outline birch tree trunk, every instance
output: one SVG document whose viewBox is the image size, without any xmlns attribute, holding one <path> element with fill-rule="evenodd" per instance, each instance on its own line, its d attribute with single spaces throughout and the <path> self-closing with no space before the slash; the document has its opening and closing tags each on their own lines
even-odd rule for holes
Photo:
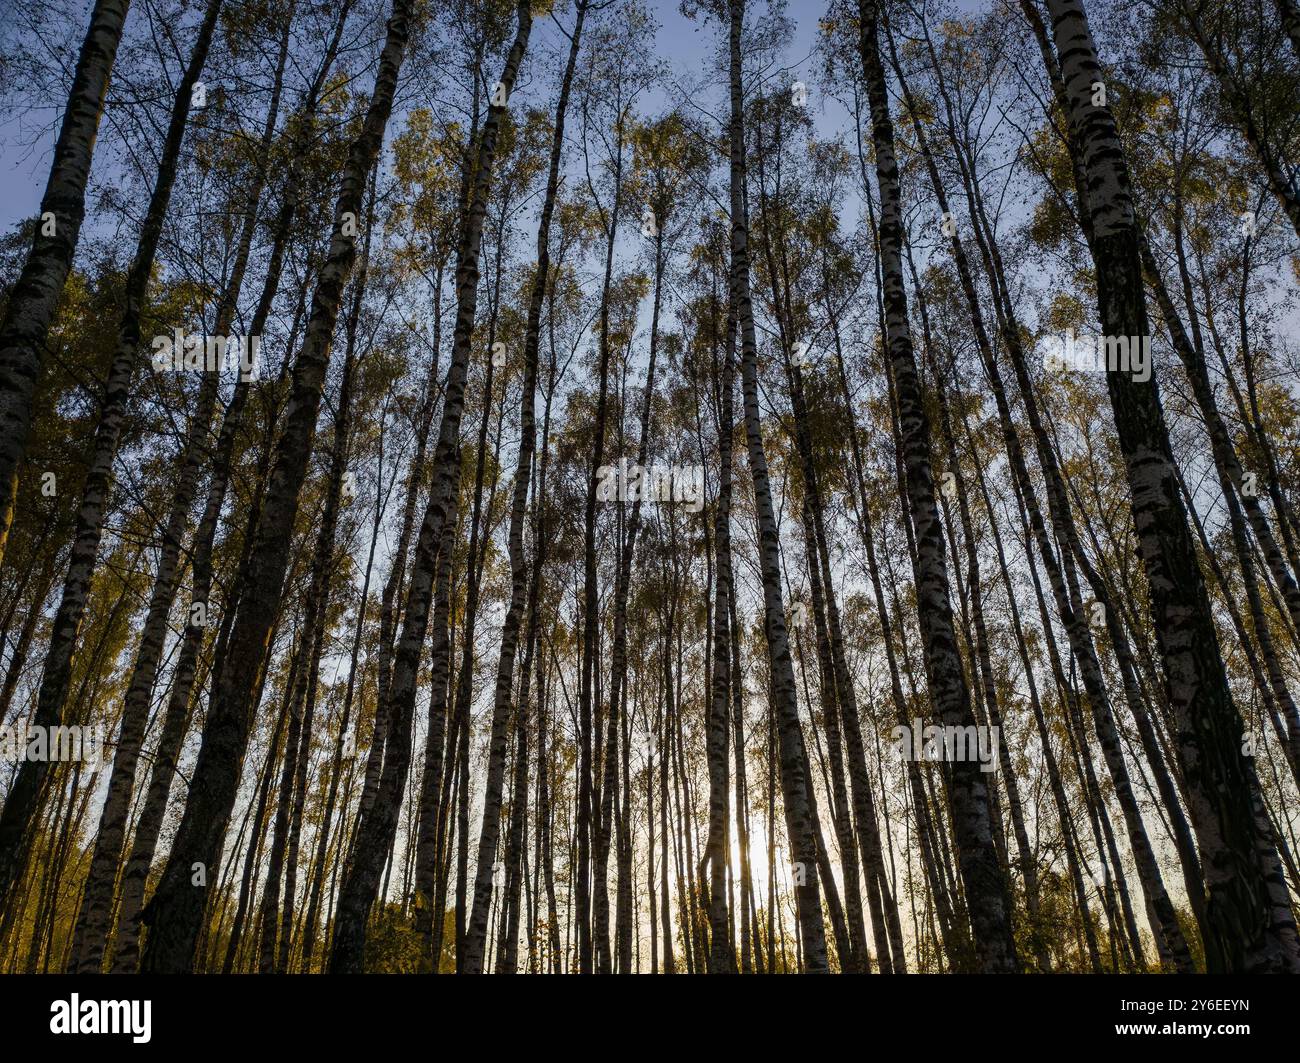
<svg viewBox="0 0 1300 1063">
<path fill-rule="evenodd" d="M 758 353 L 750 289 L 749 230 L 745 198 L 746 154 L 744 135 L 741 35 L 746 0 L 728 0 L 730 72 L 730 188 L 731 244 L 730 300 L 739 325 L 745 427 L 759 525 L 761 570 L 764 593 L 765 630 L 771 674 L 771 695 L 779 739 L 781 776 L 787 830 L 796 880 L 797 907 L 806 973 L 828 973 L 828 966 L 814 830 L 814 796 L 805 763 L 780 577 L 779 536 L 762 435 L 758 398 Z"/>
<path fill-rule="evenodd" d="M 98 128 L 114 62 L 131 0 L 97 0 L 79 56 L 42 201 L 33 244 L 20 275 L 9 296 L 0 330 L 0 560 L 4 552 L 13 516 L 19 473 L 31 426 L 31 402 L 43 359 L 46 337 L 74 259 L 85 211 L 85 195 Z M 7 897 L 8 883 L 0 880 L 0 901 Z M 53 229 L 46 233 L 47 218 L 52 219 Z"/>
<path fill-rule="evenodd" d="M 735 382 L 736 315 L 733 302 L 727 317 L 720 385 L 721 397 L 718 427 L 719 483 L 714 520 L 714 590 L 711 693 L 707 705 L 706 749 L 709 781 L 708 832 L 705 857 L 709 867 L 708 890 L 708 914 L 710 930 L 709 974 L 735 974 L 736 964 L 731 935 L 727 880 L 729 797 L 728 747 L 731 706 L 731 640 L 737 636 L 730 626 L 730 602 L 734 588 L 731 561 L 732 441 L 734 433 L 733 401 Z"/>
<path fill-rule="evenodd" d="M 613 185 L 612 200 L 608 213 L 597 206 L 606 241 L 598 329 L 597 397 L 584 512 L 584 543 L 582 657 L 579 697 L 581 750 L 579 764 L 577 906 L 579 937 L 579 968 L 584 973 L 610 973 L 609 912 L 607 873 L 610 838 L 606 800 L 612 801 L 617 778 L 617 731 L 611 723 L 605 756 L 602 786 L 594 778 L 599 757 L 601 714 L 597 705 L 601 677 L 599 605 L 596 534 L 597 487 L 604 458 L 609 407 L 610 317 L 616 244 L 622 205 L 621 198 L 624 162 L 625 112 L 617 112 L 609 165 Z M 621 104 L 622 82 L 617 87 Z"/>
<path fill-rule="evenodd" d="M 950 603 L 946 555 L 935 498 L 930 459 L 930 428 L 917 374 L 908 319 L 901 255 L 902 235 L 901 198 L 885 76 L 880 57 L 876 0 L 858 0 L 860 49 L 871 112 L 881 210 L 879 238 L 883 277 L 886 343 L 896 392 L 906 477 L 906 490 L 916 542 L 915 572 L 919 619 L 931 699 L 942 725 L 964 727 L 976 724 L 957 646 Z M 985 972 L 1012 972 L 1019 969 L 1011 929 L 1010 896 L 993 848 L 988 788 L 978 763 L 966 761 L 949 764 L 949 794 L 957 852 L 979 964 Z"/>
</svg>

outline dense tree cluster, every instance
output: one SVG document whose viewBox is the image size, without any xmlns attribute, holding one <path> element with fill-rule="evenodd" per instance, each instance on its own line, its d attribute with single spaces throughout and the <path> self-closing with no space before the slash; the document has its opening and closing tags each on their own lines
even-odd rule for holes
<svg viewBox="0 0 1300 1063">
<path fill-rule="evenodd" d="M 780 0 L 331 0 L 18 0 L 0 39 L 7 179 L 49 169 L 39 210 L 0 241 L 0 970 L 83 972 L 1300 972 L 1300 343 L 1300 14 L 1292 0 L 840 0 L 788 7 Z"/>
</svg>

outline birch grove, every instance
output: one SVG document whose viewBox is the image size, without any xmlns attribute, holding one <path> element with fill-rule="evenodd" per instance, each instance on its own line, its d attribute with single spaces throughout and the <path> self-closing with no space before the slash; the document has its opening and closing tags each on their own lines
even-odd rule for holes
<svg viewBox="0 0 1300 1063">
<path fill-rule="evenodd" d="M 1291 0 L 684 0 L 403 0 L 15 3 L 0 36 L 4 225 L 0 264 L 0 971 L 36 973 L 1300 973 L 1300 184 L 1300 19 Z"/>
</svg>

